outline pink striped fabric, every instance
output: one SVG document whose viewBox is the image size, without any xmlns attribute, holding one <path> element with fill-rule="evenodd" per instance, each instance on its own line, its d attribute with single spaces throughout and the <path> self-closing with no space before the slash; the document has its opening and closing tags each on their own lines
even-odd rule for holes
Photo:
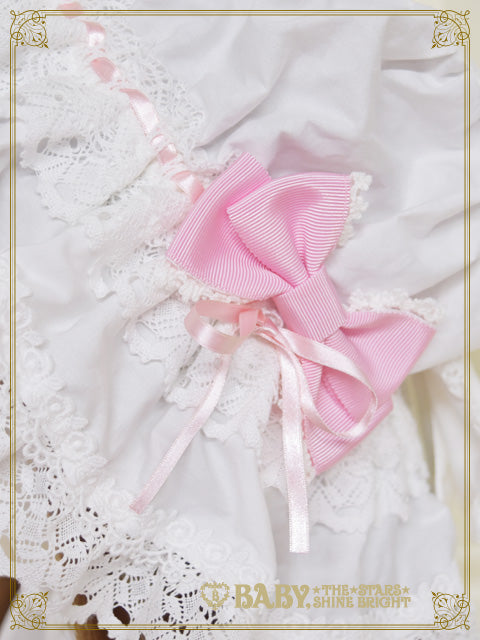
<svg viewBox="0 0 480 640">
<path fill-rule="evenodd" d="M 351 182 L 349 176 L 327 173 L 307 173 L 274 180 L 253 157 L 245 153 L 199 197 L 167 253 L 170 260 L 200 280 L 224 292 L 254 301 L 272 298 L 287 328 L 329 346 L 352 360 L 364 373 L 378 396 L 378 407 L 369 424 L 370 431 L 391 410 L 391 394 L 401 383 L 433 335 L 434 329 L 414 315 L 400 312 L 346 311 L 324 267 L 324 262 L 337 243 L 349 211 Z M 303 359 L 302 363 L 314 401 L 326 424 L 338 432 L 345 432 L 354 427 L 366 412 L 370 399 L 369 389 L 345 373 Z M 358 443 L 359 439 L 345 440 L 304 420 L 304 434 L 314 467 L 319 473 L 332 465 Z"/>
</svg>

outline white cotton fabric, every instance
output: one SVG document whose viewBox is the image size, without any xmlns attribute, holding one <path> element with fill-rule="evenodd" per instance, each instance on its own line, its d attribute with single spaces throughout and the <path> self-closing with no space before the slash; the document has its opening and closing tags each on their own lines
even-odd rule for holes
<svg viewBox="0 0 480 640">
<path fill-rule="evenodd" d="M 433 33 L 431 17 L 367 17 L 336 18 L 289 16 L 260 17 L 222 16 L 203 18 L 170 16 L 157 38 L 163 62 L 191 87 L 207 117 L 201 143 L 215 163 L 247 148 L 276 177 L 296 171 L 349 171 L 359 169 L 373 175 L 368 209 L 354 239 L 341 251 L 332 254 L 328 270 L 346 298 L 354 288 L 406 288 L 410 295 L 434 296 L 449 310 L 433 344 L 416 365 L 416 371 L 456 357 L 462 352 L 463 276 L 463 121 L 463 53 L 461 49 L 426 49 Z M 472 179 L 472 238 L 477 238 L 479 181 Z M 474 126 L 471 136 L 471 176 L 478 175 L 478 131 Z M 145 36 L 156 31 L 155 21 L 135 17 L 131 23 Z M 472 242 L 472 289 L 478 280 L 479 242 Z M 192 65 L 189 53 L 191 41 L 200 43 L 201 65 Z M 471 116 L 473 124 L 478 117 L 478 90 L 473 82 Z M 479 346 L 479 326 L 472 326 L 472 348 Z M 415 3 L 388 3 L 388 8 L 418 8 Z M 479 314 L 478 299 L 472 299 L 472 318 Z M 287 8 L 289 3 L 271 3 L 272 8 Z M 365 246 L 376 248 L 365 260 Z M 231 9 L 249 8 L 232 1 Z M 387 8 L 382 1 L 371 8 Z M 302 2 L 297 8 L 314 8 Z M 185 9 L 197 7 L 195 3 L 186 4 Z M 333 2 L 324 8 L 337 8 Z M 138 7 L 149 8 L 148 1 Z"/>
<path fill-rule="evenodd" d="M 19 52 L 19 148 L 24 162 L 17 172 L 18 354 L 18 463 L 19 475 L 18 577 L 26 593 L 49 590 L 48 622 L 82 622 L 95 613 L 101 626 L 117 623 L 112 606 L 123 606 L 134 623 L 163 624 L 165 612 L 176 622 L 206 622 L 198 589 L 206 581 L 326 584 L 401 583 L 412 587 L 413 605 L 408 611 L 239 611 L 225 605 L 214 620 L 252 623 L 432 622 L 431 591 L 462 592 L 461 578 L 453 559 L 455 536 L 451 514 L 445 504 L 448 472 L 461 487 L 461 462 L 445 460 L 462 427 L 461 391 L 444 367 L 462 367 L 463 337 L 463 61 L 461 48 L 430 49 L 433 24 L 430 17 L 183 16 L 98 18 L 107 31 L 108 50 L 129 84 L 150 96 L 171 139 L 205 184 L 241 151 L 249 151 L 276 177 L 304 171 L 364 172 L 373 175 L 366 212 L 355 224 L 355 235 L 329 258 L 328 269 L 346 304 L 353 291 L 404 289 L 410 296 L 436 298 L 444 312 L 434 339 L 416 366 L 431 392 L 433 439 L 426 449 L 402 392 L 395 394 L 393 413 L 336 467 L 315 479 L 307 463 L 312 532 L 310 556 L 290 555 L 279 420 L 269 407 L 278 400 L 278 364 L 269 348 L 254 341 L 239 352 L 217 411 L 197 436 L 144 516 L 138 517 L 127 507 L 201 400 L 215 370 L 214 357 L 198 349 L 186 335 L 182 320 L 192 301 L 204 292 L 169 269 L 161 257 L 189 203 L 158 165 L 125 96 L 99 83 L 88 67 L 81 23 L 57 17 L 49 26 L 49 51 L 36 60 L 26 51 Z M 478 179 L 479 85 L 474 72 L 471 90 L 471 184 L 472 289 L 479 280 L 478 212 L 480 197 Z M 8 443 L 2 440 L 2 521 L 8 527 Z M 369 632 L 309 631 L 309 638 L 367 638 Z M 2 275 L 7 278 L 8 218 L 2 215 Z M 8 155 L 1 148 L 1 194 L 8 190 Z M 337 8 L 338 2 L 300 2 L 295 8 Z M 171 631 L 144 631 L 147 640 L 175 636 Z M 191 637 L 233 637 L 234 632 L 214 630 Z M 380 633 L 380 637 L 419 638 L 407 631 Z M 472 348 L 480 345 L 479 325 L 472 322 Z M 8 339 L 3 342 L 2 372 L 8 370 Z M 87 606 L 71 605 L 77 592 L 88 596 Z M 110 637 L 138 638 L 128 627 Z M 479 315 L 478 299 L 472 295 L 472 320 Z M 50 498 L 60 515 L 49 522 Z M 397 2 L 387 8 L 417 8 L 413 3 Z M 451 410 L 451 421 L 442 420 L 444 402 Z M 128 4 L 128 8 L 151 8 L 147 1 Z M 6 330 L 8 289 L 2 297 Z M 7 557 L 2 557 L 1 573 L 8 574 Z M 438 637 L 436 632 L 422 632 L 422 639 Z M 230 0 L 229 9 L 249 7 Z M 201 9 L 216 8 L 216 3 L 202 2 Z M 385 8 L 385 2 L 369 3 L 370 8 Z M 286 2 L 267 5 L 287 9 Z"/>
</svg>

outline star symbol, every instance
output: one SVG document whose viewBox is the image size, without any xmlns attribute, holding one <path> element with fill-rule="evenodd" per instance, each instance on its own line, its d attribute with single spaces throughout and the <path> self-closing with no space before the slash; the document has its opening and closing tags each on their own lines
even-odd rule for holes
<svg viewBox="0 0 480 640">
<path fill-rule="evenodd" d="M 321 592 L 321 591 L 320 587 L 316 586 L 315 588 L 314 586 L 313 592 L 317 594 Z"/>
<path fill-rule="evenodd" d="M 403 590 L 402 590 L 404 594 L 408 594 L 409 592 L 409 588 L 405 586 L 404 588 L 403 586 Z"/>
</svg>

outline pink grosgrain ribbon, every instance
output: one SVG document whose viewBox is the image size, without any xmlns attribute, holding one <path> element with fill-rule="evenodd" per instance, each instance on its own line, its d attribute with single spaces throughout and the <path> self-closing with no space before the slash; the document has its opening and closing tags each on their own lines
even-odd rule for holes
<svg viewBox="0 0 480 640">
<path fill-rule="evenodd" d="M 349 212 L 352 178 L 348 175 L 314 172 L 273 179 L 254 157 L 245 152 L 221 175 L 215 180 L 194 205 L 171 244 L 167 256 L 175 264 L 202 282 L 231 296 L 258 302 L 269 299 L 274 303 L 286 328 L 330 348 L 356 364 L 375 391 L 379 404 L 362 436 L 346 439 L 338 436 L 338 432 L 358 433 L 356 426 L 367 411 L 371 395 L 365 384 L 339 369 L 301 357 L 301 364 L 315 405 L 329 425 L 336 430 L 319 429 L 307 414 L 303 425 L 306 444 L 315 470 L 319 473 L 330 467 L 348 453 L 392 408 L 391 396 L 401 383 L 434 334 L 434 329 L 417 316 L 397 310 L 350 310 L 343 306 L 335 285 L 326 270 L 326 260 L 337 244 Z"/>
<path fill-rule="evenodd" d="M 277 350 L 280 361 L 283 403 L 282 426 L 283 450 L 286 475 L 289 512 L 290 552 L 309 552 L 308 504 L 303 455 L 303 443 L 302 422 L 304 415 L 317 427 L 334 433 L 338 437 L 348 440 L 364 437 L 369 421 L 377 407 L 377 397 L 369 382 L 354 362 L 347 357 L 325 345 L 285 329 L 279 329 L 259 308 L 249 305 L 240 305 L 209 301 L 200 301 L 191 310 L 185 319 L 185 325 L 189 333 L 200 345 L 221 355 L 221 364 L 207 394 L 191 420 L 173 443 L 141 492 L 131 506 L 137 513 L 141 513 L 160 489 L 194 437 L 206 422 L 214 410 L 224 387 L 232 355 L 248 337 L 254 335 L 273 345 Z M 333 431 L 326 423 L 315 406 L 299 357 L 342 372 L 356 379 L 368 389 L 371 395 L 369 405 L 365 414 L 355 426 L 344 433 Z M 239 327 L 238 335 L 227 335 L 213 327 L 203 317 L 222 322 L 234 323 Z"/>
</svg>

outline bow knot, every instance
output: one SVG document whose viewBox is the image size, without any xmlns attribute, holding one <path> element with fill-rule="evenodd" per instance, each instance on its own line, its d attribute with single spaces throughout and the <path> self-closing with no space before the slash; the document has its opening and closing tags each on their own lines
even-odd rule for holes
<svg viewBox="0 0 480 640">
<path fill-rule="evenodd" d="M 273 300 L 286 326 L 303 335 L 308 336 L 318 341 L 322 341 L 331 335 L 345 323 L 347 315 L 334 286 L 323 265 L 316 273 L 295 287 L 282 294 L 275 296 Z"/>
</svg>

